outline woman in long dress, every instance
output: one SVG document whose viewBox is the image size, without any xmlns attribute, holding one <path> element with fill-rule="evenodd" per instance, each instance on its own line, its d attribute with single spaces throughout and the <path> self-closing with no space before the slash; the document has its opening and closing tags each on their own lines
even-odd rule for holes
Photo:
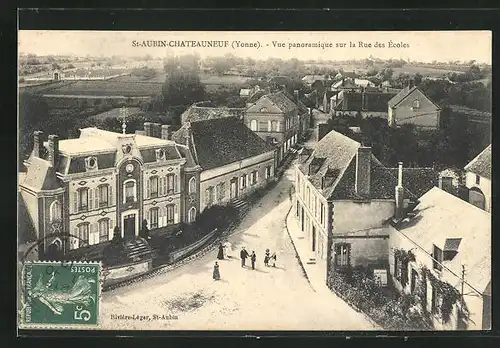
<svg viewBox="0 0 500 348">
<path fill-rule="evenodd" d="M 217 259 L 221 260 L 224 259 L 224 249 L 222 243 L 219 243 L 219 247 L 217 257 Z"/>
<path fill-rule="evenodd" d="M 227 241 L 223 244 L 224 248 L 224 254 L 226 258 L 230 258 L 232 253 L 232 248 L 231 244 Z"/>
<path fill-rule="evenodd" d="M 218 262 L 215 262 L 214 268 L 213 271 L 213 279 L 216 280 L 220 280 L 220 275 Z"/>
</svg>

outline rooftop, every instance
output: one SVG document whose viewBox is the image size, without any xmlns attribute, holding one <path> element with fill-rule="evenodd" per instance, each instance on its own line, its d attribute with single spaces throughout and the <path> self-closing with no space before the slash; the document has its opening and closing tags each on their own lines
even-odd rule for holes
<svg viewBox="0 0 500 348">
<path fill-rule="evenodd" d="M 188 122 L 194 122 L 218 118 L 235 117 L 242 119 L 244 115 L 245 108 L 238 108 L 216 107 L 210 102 L 198 102 L 190 106 L 181 116 L 182 125 Z"/>
<path fill-rule="evenodd" d="M 458 253 L 451 261 L 443 261 L 443 265 L 457 275 L 461 275 L 463 265 L 465 266 L 466 274 L 465 281 L 480 292 L 484 292 L 491 279 L 491 215 L 484 211 L 438 188 L 434 187 L 426 193 L 419 199 L 419 203 L 414 211 L 417 215 L 409 221 L 404 221 L 396 228 L 406 237 L 430 254 L 434 245 L 444 250 L 445 246 L 457 248 Z M 459 287 L 460 279 L 453 275 L 450 284 Z M 459 238 L 461 243 L 456 243 Z"/>
<path fill-rule="evenodd" d="M 481 176 L 488 179 L 491 179 L 491 143 L 490 145 L 483 150 L 483 151 L 464 167 L 465 170 Z"/>
</svg>

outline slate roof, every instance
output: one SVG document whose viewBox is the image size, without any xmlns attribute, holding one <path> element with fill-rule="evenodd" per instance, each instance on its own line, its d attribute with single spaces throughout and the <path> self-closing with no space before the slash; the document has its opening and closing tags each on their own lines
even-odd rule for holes
<svg viewBox="0 0 500 348">
<path fill-rule="evenodd" d="M 243 119 L 246 108 L 235 108 L 219 107 L 207 106 L 206 102 L 202 103 L 204 104 L 196 103 L 194 104 L 184 112 L 181 116 L 181 121 L 183 125 L 187 122 L 194 122 L 212 119 L 232 117 Z"/>
<path fill-rule="evenodd" d="M 60 182 L 56 175 L 55 168 L 51 166 L 49 161 L 33 156 L 29 160 L 30 164 L 27 170 L 25 178 L 22 184 L 28 186 L 36 191 L 48 190 L 52 190 L 57 189 L 62 187 Z"/>
<path fill-rule="evenodd" d="M 189 125 L 192 133 L 194 152 L 193 157 L 197 159 L 200 166 L 205 170 L 222 166 L 269 152 L 275 151 L 275 148 L 267 143 L 252 131 L 238 119 L 234 117 L 201 121 L 186 124 L 179 130 L 173 134 L 172 139 L 181 144 L 186 144 L 187 129 Z"/>
<path fill-rule="evenodd" d="M 460 290 L 462 266 L 464 264 L 466 271 L 465 282 L 481 293 L 486 290 L 491 279 L 491 215 L 484 211 L 438 188 L 434 187 L 421 197 L 414 211 L 418 214 L 408 221 L 404 221 L 396 227 L 402 234 L 426 251 L 431 255 L 434 244 L 443 250 L 447 239 L 456 238 L 461 238 L 457 253 L 452 260 L 443 262 L 444 266 L 452 271 L 456 276 L 452 275 L 448 272 L 443 272 L 443 279 Z"/>
<path fill-rule="evenodd" d="M 281 92 L 271 93 L 266 95 L 261 98 L 266 98 L 272 102 L 275 105 L 284 113 L 286 113 L 294 110 L 298 108 L 296 104 L 291 100 L 288 98 L 284 92 L 280 91 Z"/>
<path fill-rule="evenodd" d="M 299 164 L 299 168 L 305 175 L 309 174 L 309 164 L 321 164 L 318 171 L 309 175 L 309 180 L 327 199 L 338 200 L 346 200 L 357 199 L 355 189 L 356 155 L 361 144 L 342 134 L 332 130 L 318 142 L 312 154 L 306 160 Z M 398 179 L 398 168 L 386 168 L 373 154 L 371 160 L 370 185 L 370 199 L 394 199 L 395 189 Z M 438 183 L 438 172 L 430 168 L 403 168 L 403 186 L 405 190 L 405 198 L 415 200 Z M 322 190 L 321 185 L 323 177 L 328 176 L 328 172 L 333 173 L 330 177 L 330 181 Z"/>
<path fill-rule="evenodd" d="M 483 150 L 483 151 L 464 167 L 465 170 L 481 176 L 488 179 L 491 179 L 491 143 L 490 145 Z"/>
<path fill-rule="evenodd" d="M 412 87 L 406 86 L 388 102 L 388 106 L 392 108 L 395 107 L 417 90 L 421 92 L 428 100 L 436 106 L 436 108 L 440 109 L 440 107 L 436 104 L 420 89 L 416 86 Z"/>
<path fill-rule="evenodd" d="M 266 91 L 262 89 L 257 91 L 251 95 L 250 96 L 247 100 L 248 103 L 254 103 L 260 99 L 260 98 L 266 94 Z"/>
</svg>

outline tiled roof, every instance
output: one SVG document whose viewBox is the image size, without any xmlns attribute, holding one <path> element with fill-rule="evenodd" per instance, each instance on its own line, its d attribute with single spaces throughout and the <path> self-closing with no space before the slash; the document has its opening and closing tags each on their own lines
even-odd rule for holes
<svg viewBox="0 0 500 348">
<path fill-rule="evenodd" d="M 473 173 L 481 176 L 488 179 L 491 179 L 491 144 L 486 148 L 477 156 L 470 162 L 466 165 L 464 169 Z"/>
<path fill-rule="evenodd" d="M 457 253 L 452 260 L 443 262 L 444 266 L 456 274 L 452 275 L 447 272 L 443 272 L 444 280 L 460 290 L 462 264 L 466 269 L 465 282 L 480 292 L 484 292 L 491 280 L 491 215 L 484 211 L 438 188 L 434 187 L 421 197 L 415 210 L 416 216 L 408 221 L 402 222 L 396 227 L 401 233 L 428 253 L 432 254 L 433 244 L 443 250 L 447 239 L 454 238 L 462 238 Z"/>
<path fill-rule="evenodd" d="M 274 147 L 268 144 L 252 131 L 238 119 L 229 117 L 222 119 L 214 119 L 203 121 L 194 122 L 190 124 L 192 135 L 194 142 L 194 157 L 198 159 L 199 165 L 205 170 L 222 166 L 239 161 L 243 159 L 274 151 Z M 180 144 L 186 144 L 187 124 L 173 135 L 173 139 Z"/>
<path fill-rule="evenodd" d="M 390 100 L 389 100 L 388 104 L 390 108 L 394 107 L 398 104 L 404 99 L 412 92 L 417 88 L 416 86 L 414 87 L 410 90 L 409 86 L 407 86 L 404 88 Z"/>
<path fill-rule="evenodd" d="M 61 188 L 61 184 L 58 178 L 57 179 L 55 168 L 51 166 L 49 161 L 33 156 L 29 160 L 30 163 L 28 168 L 24 182 L 21 184 L 28 186 L 33 189 L 37 191 L 46 190 L 52 190 L 56 189 Z"/>
<path fill-rule="evenodd" d="M 199 103 L 195 103 L 189 108 L 181 115 L 181 121 L 183 125 L 187 122 L 195 122 L 200 121 L 220 118 L 235 117 L 241 119 L 244 117 L 245 108 L 235 108 L 219 107 L 203 106 L 199 106 Z"/>
<path fill-rule="evenodd" d="M 247 100 L 248 103 L 254 103 L 258 100 L 267 93 L 266 92 L 266 91 L 261 89 L 257 91 L 251 95 L 250 96 Z"/>
<path fill-rule="evenodd" d="M 314 82 L 319 80 L 320 81 L 328 80 L 330 78 L 325 78 L 325 76 L 323 75 L 305 75 L 301 80 L 309 84 L 315 83 Z"/>
<path fill-rule="evenodd" d="M 284 94 L 286 93 L 279 91 L 281 92 L 272 93 L 268 94 L 263 97 L 268 99 L 275 105 L 284 113 L 286 113 L 294 110 L 297 109 L 297 105 Z"/>
</svg>

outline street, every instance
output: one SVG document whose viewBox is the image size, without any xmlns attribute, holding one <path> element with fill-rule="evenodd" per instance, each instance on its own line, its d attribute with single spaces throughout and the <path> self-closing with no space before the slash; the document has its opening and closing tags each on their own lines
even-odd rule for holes
<svg viewBox="0 0 500 348">
<path fill-rule="evenodd" d="M 293 179 L 293 169 L 288 169 L 281 180 L 257 205 L 253 207 L 235 232 L 228 239 L 233 246 L 232 259 L 216 260 L 217 250 L 174 270 L 126 287 L 103 293 L 100 322 L 103 329 L 128 330 L 301 330 L 369 330 L 374 328 L 364 315 L 355 311 L 330 291 L 314 291 L 309 284 L 298 261 L 295 251 L 284 226 L 285 217 L 291 207 L 288 192 Z M 244 245 L 250 254 L 254 250 L 257 256 L 256 269 L 252 271 L 249 258 L 245 269 L 241 267 L 239 253 Z M 277 268 L 266 267 L 263 262 L 266 247 L 277 252 Z M 215 281 L 211 278 L 215 261 L 219 261 L 221 280 Z"/>
</svg>

